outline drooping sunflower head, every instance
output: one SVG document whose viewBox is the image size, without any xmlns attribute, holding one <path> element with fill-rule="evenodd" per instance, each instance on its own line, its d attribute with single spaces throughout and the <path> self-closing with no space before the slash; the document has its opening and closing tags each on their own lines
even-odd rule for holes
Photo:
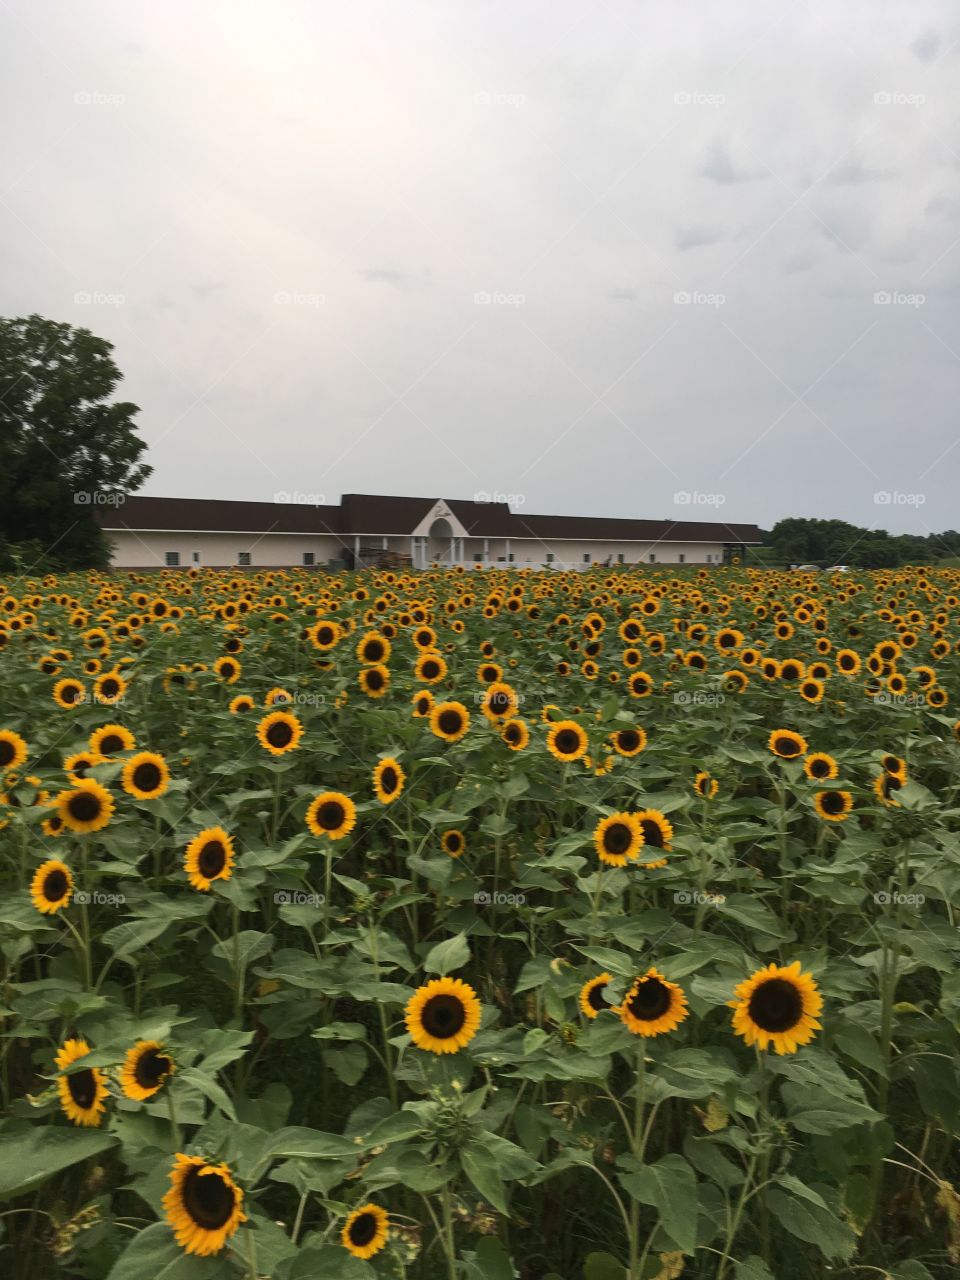
<svg viewBox="0 0 960 1280">
<path fill-rule="evenodd" d="M 373 1257 L 385 1247 L 389 1233 L 389 1217 L 385 1210 L 371 1201 L 352 1211 L 342 1229 L 340 1239 L 344 1248 L 355 1257 L 365 1259 Z"/>
<path fill-rule="evenodd" d="M 403 790 L 406 778 L 405 772 L 397 760 L 392 757 L 385 757 L 378 762 L 373 771 L 373 784 L 375 793 L 381 804 L 388 805 L 392 803 L 399 797 Z"/>
<path fill-rule="evenodd" d="M 604 972 L 584 983 L 578 995 L 579 1006 L 584 1015 L 591 1020 L 596 1018 L 601 1011 L 614 1008 L 605 1001 L 604 994 L 608 985 L 613 979 L 610 973 Z"/>
<path fill-rule="evenodd" d="M 73 891 L 73 879 L 71 871 L 63 862 L 54 859 L 44 862 L 37 870 L 32 878 L 30 890 L 34 906 L 43 914 L 53 914 L 69 904 Z"/>
<path fill-rule="evenodd" d="M 412 708 L 412 715 L 416 718 L 424 718 L 429 716 L 434 703 L 433 695 L 428 690 L 422 690 L 417 692 L 413 695 L 411 700 Z"/>
<path fill-rule="evenodd" d="M 203 830 L 189 842 L 184 854 L 184 869 L 192 886 L 199 891 L 208 892 L 215 880 L 231 878 L 235 855 L 232 837 L 220 826 Z"/>
<path fill-rule="evenodd" d="M 201 1156 L 193 1156 L 177 1153 L 170 1175 L 171 1186 L 163 1198 L 163 1207 L 178 1244 L 188 1253 L 208 1257 L 220 1251 L 247 1216 L 242 1210 L 243 1194 L 234 1181 L 226 1164 L 213 1164 Z"/>
<path fill-rule="evenodd" d="M 557 759 L 564 762 L 573 762 L 585 755 L 589 745 L 588 733 L 576 722 L 571 720 L 560 720 L 552 722 L 547 734 L 547 749 Z"/>
<path fill-rule="evenodd" d="M 159 1092 L 168 1078 L 175 1070 L 174 1060 L 162 1042 L 151 1040 L 142 1040 L 133 1045 L 126 1055 L 120 1071 L 120 1085 L 125 1096 L 136 1101 L 143 1101 L 151 1098 Z"/>
<path fill-rule="evenodd" d="M 268 714 L 261 719 L 257 727 L 256 736 L 261 746 L 272 755 L 279 757 L 297 748 L 303 735 L 303 726 L 296 716 L 286 711 L 278 710 Z"/>
<path fill-rule="evenodd" d="M 699 771 L 696 776 L 693 784 L 693 788 L 696 795 L 705 800 L 711 800 L 715 798 L 718 792 L 719 784 L 717 780 L 707 771 Z"/>
<path fill-rule="evenodd" d="M 631 861 L 635 861 L 644 842 L 643 832 L 635 814 L 624 812 L 620 812 L 602 819 L 597 823 L 594 833 L 594 845 L 601 862 L 616 867 L 624 867 Z"/>
<path fill-rule="evenodd" d="M 310 803 L 306 815 L 306 823 L 309 829 L 315 836 L 328 838 L 335 841 L 344 837 L 356 826 L 356 806 L 348 796 L 339 792 L 323 792 Z"/>
<path fill-rule="evenodd" d="M 101 784 L 91 779 L 82 779 L 71 789 L 60 793 L 56 799 L 57 812 L 68 830 L 78 833 L 86 833 L 100 830 L 108 824 L 115 808 L 112 796 Z"/>
<path fill-rule="evenodd" d="M 430 728 L 435 735 L 448 742 L 456 742 L 463 738 L 469 728 L 470 718 L 469 711 L 461 702 L 448 701 L 435 704 L 430 711 Z"/>
<path fill-rule="evenodd" d="M 514 751 L 521 751 L 526 748 L 530 740 L 529 728 L 524 720 L 518 717 L 511 717 L 502 724 L 500 735 L 504 742 Z"/>
<path fill-rule="evenodd" d="M 733 1022 L 734 1030 L 749 1045 L 756 1045 L 763 1051 L 773 1046 L 778 1055 L 795 1052 L 799 1047 L 810 1042 L 821 1027 L 819 1020 L 823 1002 L 812 976 L 801 971 L 800 961 L 783 968 L 771 962 L 735 988 L 735 998 L 727 1003 L 734 1009 Z"/>
<path fill-rule="evenodd" d="M 105 1112 L 105 1102 L 108 1092 L 104 1075 L 97 1067 L 76 1069 L 68 1074 L 61 1074 L 57 1080 L 58 1093 L 63 1111 L 73 1124 L 83 1127 L 98 1127 Z M 81 1039 L 68 1039 L 56 1055 L 55 1062 L 59 1071 L 64 1072 L 69 1067 L 90 1053 L 90 1046 Z"/>
<path fill-rule="evenodd" d="M 806 753 L 808 749 L 808 745 L 805 739 L 798 733 L 785 729 L 774 729 L 768 737 L 768 747 L 775 755 L 782 759 L 792 760 Z"/>
<path fill-rule="evenodd" d="M 651 967 L 645 974 L 638 976 L 625 995 L 620 1007 L 620 1016 L 625 1025 L 636 1034 L 651 1038 L 674 1030 L 689 1014 L 686 997 L 681 987 L 669 981 L 656 969 Z"/>
<path fill-rule="evenodd" d="M 249 695 L 241 694 L 234 697 L 229 704 L 229 710 L 231 714 L 236 715 L 253 710 L 255 704 L 254 699 Z"/>
<path fill-rule="evenodd" d="M 134 755 L 125 762 L 121 776 L 121 783 L 125 792 L 137 799 L 150 800 L 158 798 L 165 793 L 169 785 L 170 773 L 166 761 L 162 755 L 144 750 Z"/>
<path fill-rule="evenodd" d="M 480 1024 L 481 1004 L 473 988 L 461 980 L 443 977 L 431 981 L 418 989 L 408 1002 L 405 1009 L 406 1028 L 416 1046 L 438 1055 L 456 1053 L 472 1040 Z"/>
</svg>

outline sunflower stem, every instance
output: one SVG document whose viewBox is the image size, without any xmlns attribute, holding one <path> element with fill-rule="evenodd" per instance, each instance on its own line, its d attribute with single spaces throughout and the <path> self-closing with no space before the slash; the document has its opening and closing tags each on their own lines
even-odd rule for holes
<svg viewBox="0 0 960 1280">
<path fill-rule="evenodd" d="M 637 1161 L 642 1161 L 645 1143 L 644 1138 L 644 1117 L 646 1094 L 646 1037 L 640 1036 L 637 1043 L 636 1065 L 637 1079 L 635 1087 L 635 1109 L 633 1131 L 631 1137 L 632 1153 Z M 641 1272 L 639 1233 L 640 1204 L 633 1196 L 630 1207 L 629 1230 L 630 1274 L 631 1280 L 640 1280 Z"/>
<path fill-rule="evenodd" d="M 444 1246 L 447 1262 L 447 1267 L 449 1280 L 457 1280 L 456 1256 L 454 1232 L 449 1184 L 445 1184 L 442 1193 L 443 1231 Z"/>
<path fill-rule="evenodd" d="M 177 1117 L 173 1091 L 168 1080 L 165 1091 L 168 1114 L 174 1143 L 175 1150 L 179 1151 L 181 1147 L 181 1133 Z"/>
<path fill-rule="evenodd" d="M 248 1270 L 250 1280 L 258 1280 L 257 1259 L 255 1236 L 249 1225 L 246 1229 Z"/>
<path fill-rule="evenodd" d="M 308 1193 L 304 1192 L 301 1196 L 291 1234 L 291 1242 L 295 1244 L 297 1242 L 302 1225 L 303 1218 L 308 1197 Z"/>
</svg>

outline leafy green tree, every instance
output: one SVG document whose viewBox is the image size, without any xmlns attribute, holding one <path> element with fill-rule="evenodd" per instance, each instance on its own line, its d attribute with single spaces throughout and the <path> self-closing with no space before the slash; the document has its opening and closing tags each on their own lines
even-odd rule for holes
<svg viewBox="0 0 960 1280">
<path fill-rule="evenodd" d="M 112 358 L 113 345 L 89 331 L 35 315 L 0 319 L 0 545 L 6 541 L 8 558 L 17 545 L 36 541 L 43 551 L 39 568 L 101 567 L 109 562 L 108 544 L 95 517 L 144 483 L 152 468 L 138 461 L 146 446 L 136 433 L 134 418 L 139 406 L 111 399 L 122 376 Z"/>
</svg>

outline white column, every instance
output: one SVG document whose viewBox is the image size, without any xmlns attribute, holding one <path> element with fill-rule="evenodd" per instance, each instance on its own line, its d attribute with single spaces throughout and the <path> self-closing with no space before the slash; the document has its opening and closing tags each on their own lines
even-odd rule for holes
<svg viewBox="0 0 960 1280">
<path fill-rule="evenodd" d="M 354 568 L 355 570 L 359 567 L 360 549 L 359 551 L 360 543 L 359 535 L 354 535 Z"/>
<path fill-rule="evenodd" d="M 510 540 L 506 538 L 505 543 L 505 560 L 508 564 L 510 560 Z"/>
<path fill-rule="evenodd" d="M 483 558 L 485 564 L 488 561 L 489 547 L 489 539 L 485 537 L 483 540 Z"/>
</svg>

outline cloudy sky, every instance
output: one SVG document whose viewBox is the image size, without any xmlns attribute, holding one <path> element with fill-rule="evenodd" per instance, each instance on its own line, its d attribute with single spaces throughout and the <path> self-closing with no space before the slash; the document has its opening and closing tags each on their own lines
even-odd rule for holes
<svg viewBox="0 0 960 1280">
<path fill-rule="evenodd" d="M 568 0 L 394 2 L 305 0 L 143 3 L 0 0 L 5 119 L 0 197 L 2 314 L 37 312 L 91 328 L 112 341 L 155 469 L 144 493 L 258 499 L 374 492 L 444 496 L 511 495 L 525 512 L 709 518 L 770 524 L 787 515 L 822 516 L 915 533 L 956 527 L 960 350 L 960 14 L 946 0 L 693 3 Z"/>
</svg>

